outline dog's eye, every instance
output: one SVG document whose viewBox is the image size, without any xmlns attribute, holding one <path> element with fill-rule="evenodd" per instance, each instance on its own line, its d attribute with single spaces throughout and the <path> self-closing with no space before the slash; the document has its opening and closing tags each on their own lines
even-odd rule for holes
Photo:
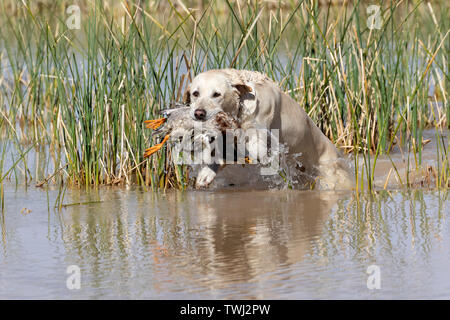
<svg viewBox="0 0 450 320">
<path fill-rule="evenodd" d="M 218 92 L 214 92 L 213 97 L 215 98 L 220 96 L 222 95 Z"/>
<path fill-rule="evenodd" d="M 194 91 L 193 94 L 194 97 L 198 97 L 199 96 L 199 92 L 198 91 Z"/>
</svg>

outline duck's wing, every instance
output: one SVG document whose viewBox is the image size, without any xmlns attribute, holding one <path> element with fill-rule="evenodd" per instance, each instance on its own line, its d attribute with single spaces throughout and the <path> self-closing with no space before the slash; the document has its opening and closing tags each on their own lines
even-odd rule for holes
<svg viewBox="0 0 450 320">
<path fill-rule="evenodd" d="M 155 130 L 152 135 L 165 135 L 170 134 L 172 130 L 176 128 L 181 127 L 190 119 L 190 108 L 184 105 L 183 107 L 167 109 L 160 111 L 164 120 L 164 124 Z"/>
<path fill-rule="evenodd" d="M 169 117 L 170 115 L 177 114 L 181 115 L 185 113 L 185 112 L 189 112 L 190 108 L 191 107 L 183 107 L 181 108 L 167 109 L 162 111 L 161 114 L 162 114 L 166 117 Z"/>
<path fill-rule="evenodd" d="M 163 110 L 160 111 L 160 115 L 161 113 L 164 117 L 168 117 L 172 114 L 175 113 L 179 115 L 181 115 L 189 111 L 190 107 L 184 104 L 176 102 L 175 104 L 175 108 L 171 108 Z"/>
</svg>

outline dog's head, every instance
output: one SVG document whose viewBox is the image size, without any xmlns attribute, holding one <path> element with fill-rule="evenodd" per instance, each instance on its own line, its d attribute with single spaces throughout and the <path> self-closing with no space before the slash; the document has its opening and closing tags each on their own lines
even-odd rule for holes
<svg viewBox="0 0 450 320">
<path fill-rule="evenodd" d="M 223 73 L 218 70 L 210 70 L 196 76 L 185 92 L 183 98 L 184 102 L 190 105 L 191 109 L 191 115 L 193 119 L 205 121 L 222 111 L 234 116 L 238 115 L 241 98 L 253 90 L 250 87 L 240 81 L 235 81 Z"/>
</svg>

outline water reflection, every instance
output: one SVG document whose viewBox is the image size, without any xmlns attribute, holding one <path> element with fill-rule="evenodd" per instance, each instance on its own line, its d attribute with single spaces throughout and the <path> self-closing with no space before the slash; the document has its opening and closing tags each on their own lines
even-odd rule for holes
<svg viewBox="0 0 450 320">
<path fill-rule="evenodd" d="M 156 284 L 156 290 L 165 277 L 186 281 L 214 290 L 234 282 L 247 282 L 261 274 L 274 271 L 280 267 L 286 267 L 301 260 L 311 249 L 311 241 L 319 237 L 323 228 L 323 223 L 339 198 L 337 193 L 281 192 L 228 192 L 220 193 L 198 192 L 182 193 L 172 192 L 159 197 L 144 192 L 128 193 L 121 190 L 110 193 L 106 202 L 98 206 L 79 207 L 64 213 L 64 227 L 63 238 L 68 256 L 76 257 L 93 277 L 95 283 L 100 283 L 103 277 L 116 273 L 119 278 L 131 278 L 135 268 L 143 267 L 139 272 L 145 272 L 154 276 L 163 273 Z M 88 201 L 74 196 L 72 202 Z M 156 282 L 149 281 L 150 286 Z"/>
<path fill-rule="evenodd" d="M 49 216 L 46 208 L 35 207 L 30 215 L 13 218 L 14 204 L 8 202 L 5 229 L 4 251 L 0 256 L 1 281 L 9 293 L 19 297 L 30 288 L 18 282 L 24 275 L 43 288 L 44 297 L 95 298 L 365 298 L 395 298 L 450 297 L 450 279 L 448 272 L 450 265 L 450 225 L 448 221 L 448 191 L 442 193 L 417 190 L 405 193 L 384 191 L 374 196 L 361 195 L 357 198 L 353 193 L 318 192 L 277 190 L 271 191 L 172 192 L 157 194 L 140 190 L 113 189 L 87 192 L 72 190 L 64 203 L 92 201 L 103 199 L 102 203 L 68 207 L 59 213 L 55 212 Z M 59 271 L 71 264 L 78 264 L 83 272 L 82 289 L 78 292 L 71 292 L 64 287 L 66 274 Z M 366 288 L 366 269 L 371 264 L 379 265 L 382 271 L 382 290 L 371 291 Z M 30 260 L 30 254 L 38 267 L 33 277 L 20 266 Z M 37 233 L 46 233 L 46 238 L 28 239 L 31 227 Z M 52 278 L 44 282 L 36 274 Z M 41 191 L 29 190 L 35 195 Z M 55 191 L 49 197 L 57 196 Z"/>
</svg>

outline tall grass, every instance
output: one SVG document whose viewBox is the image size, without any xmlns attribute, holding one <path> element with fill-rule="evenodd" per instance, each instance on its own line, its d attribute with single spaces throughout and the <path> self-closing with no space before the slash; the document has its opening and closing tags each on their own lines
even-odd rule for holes
<svg viewBox="0 0 450 320">
<path fill-rule="evenodd" d="M 144 1 L 134 5 L 125 1 L 113 7 L 104 5 L 101 1 L 84 2 L 81 30 L 69 30 L 65 23 L 67 2 L 58 2 L 51 13 L 36 13 L 27 1 L 15 8 L 14 14 L 7 14 L 11 9 L 4 4 L 0 30 L 1 66 L 0 90 L 2 114 L 0 120 L 1 132 L 4 138 L 14 141 L 20 156 L 31 143 L 50 146 L 48 156 L 54 163 L 54 171 L 48 172 L 47 183 L 59 177 L 68 183 L 76 185 L 128 184 L 135 183 L 156 188 L 186 188 L 190 172 L 184 167 L 171 164 L 169 149 L 148 160 L 142 159 L 143 151 L 151 142 L 150 132 L 144 130 L 143 121 L 157 116 L 158 110 L 166 108 L 171 101 L 179 100 L 185 87 L 195 74 L 208 69 L 231 67 L 261 71 L 278 82 L 282 88 L 298 101 L 327 136 L 346 151 L 355 153 L 355 171 L 360 187 L 364 182 L 373 190 L 374 170 L 379 155 L 389 154 L 395 145 L 401 146 L 413 155 L 414 170 L 421 167 L 422 133 L 425 128 L 436 128 L 437 150 L 436 187 L 450 186 L 448 140 L 442 138 L 449 127 L 448 72 L 449 33 L 447 1 L 434 1 L 432 5 L 419 1 L 399 1 L 381 5 L 382 29 L 368 29 L 367 3 L 356 1 L 346 6 L 321 6 L 315 1 L 290 2 L 287 6 L 274 6 L 262 1 L 253 1 L 248 5 L 227 0 L 203 4 L 199 10 L 190 9 L 180 2 L 176 6 L 170 1 L 163 7 Z M 414 183 L 399 177 L 408 187 Z M 363 165 L 359 166 L 359 158 L 363 158 Z"/>
</svg>

